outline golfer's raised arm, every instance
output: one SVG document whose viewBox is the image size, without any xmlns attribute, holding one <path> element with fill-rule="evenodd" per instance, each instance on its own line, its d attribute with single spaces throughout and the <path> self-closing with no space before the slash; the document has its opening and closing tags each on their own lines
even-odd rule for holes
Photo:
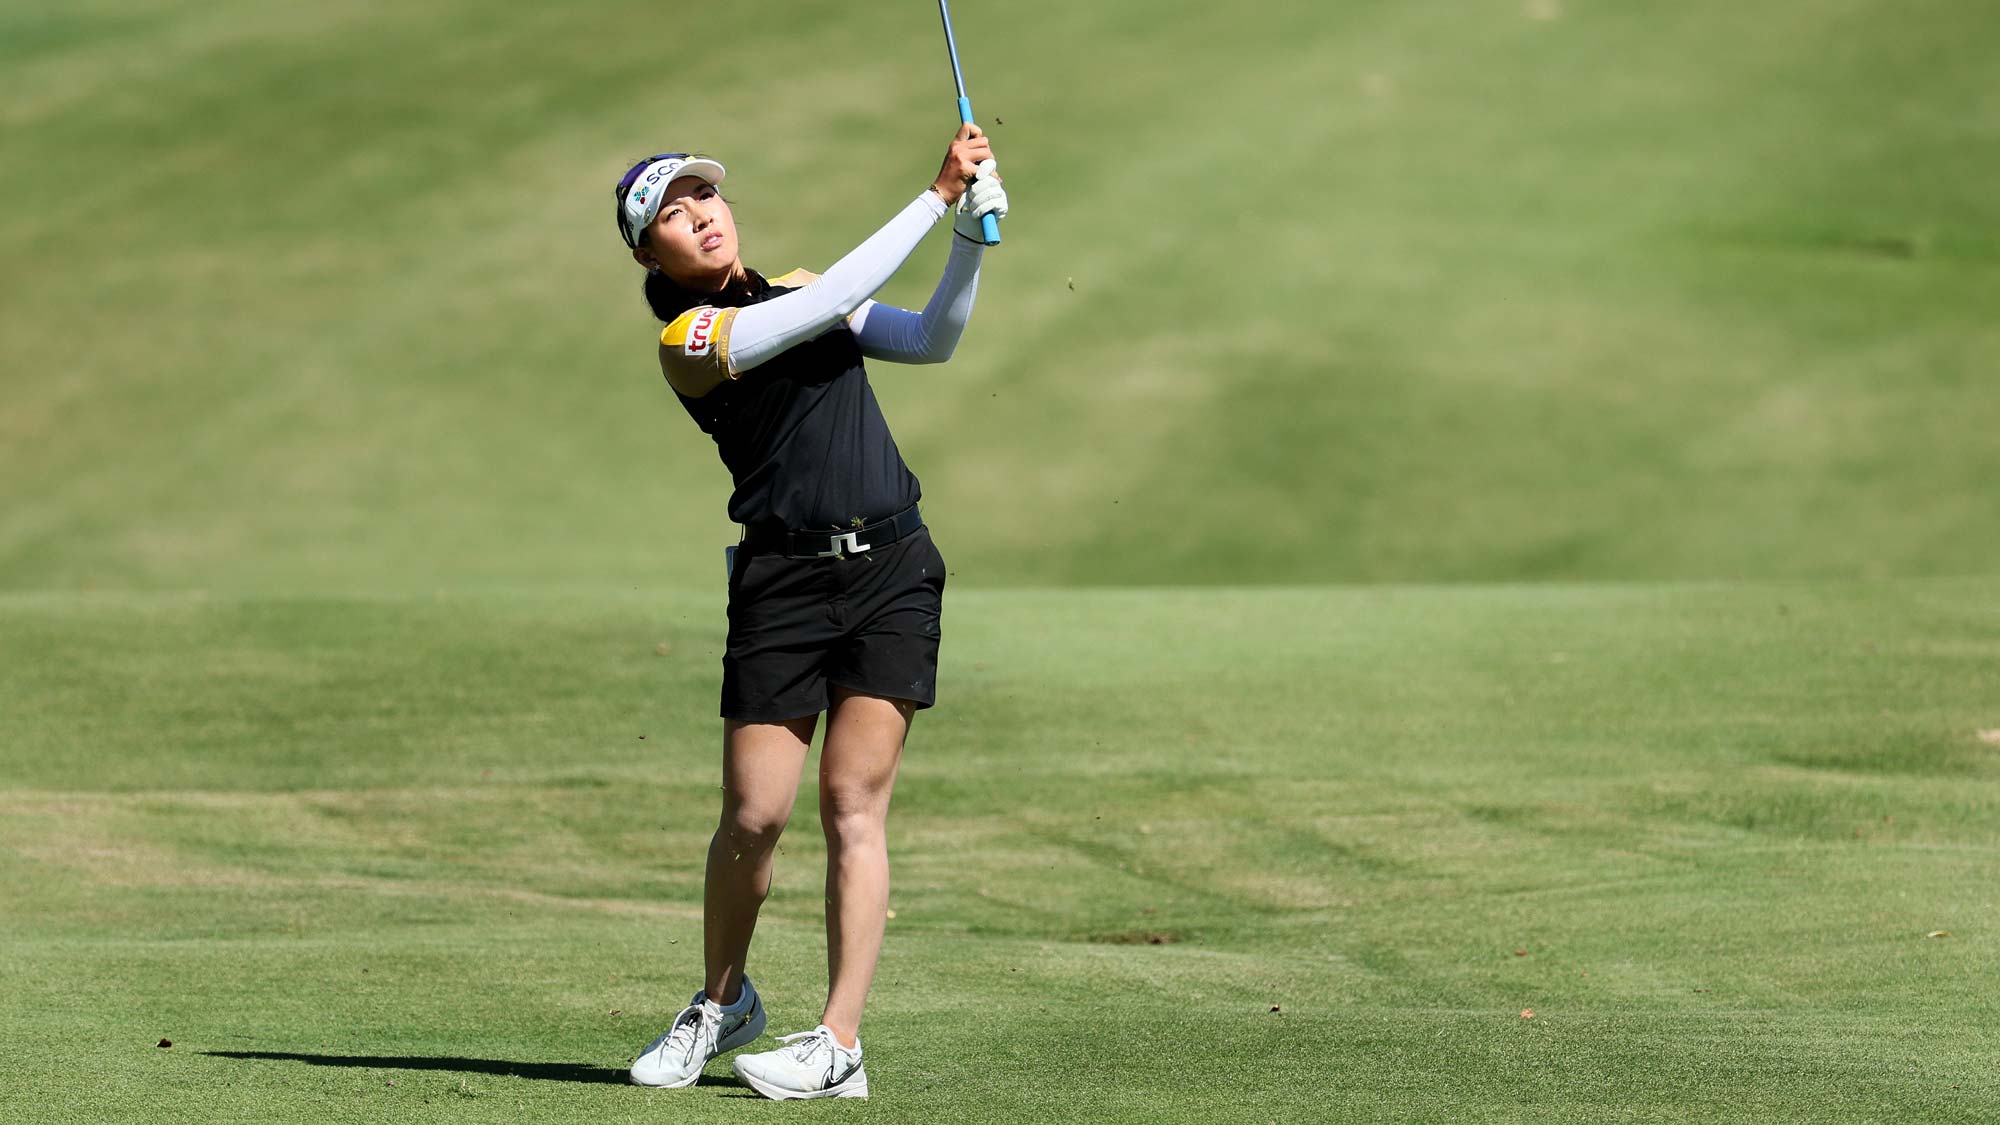
<svg viewBox="0 0 2000 1125">
<path fill-rule="evenodd" d="M 947 208 L 943 200 L 927 189 L 867 240 L 829 268 L 825 274 L 797 291 L 741 310 L 730 328 L 728 353 L 731 376 L 738 375 L 791 348 L 817 336 L 847 317 L 889 280 Z"/>
<path fill-rule="evenodd" d="M 950 358 L 971 315 L 985 246 L 981 219 L 989 214 L 1002 219 L 1008 212 L 1008 202 L 992 160 L 981 164 L 979 176 L 968 189 L 955 223 L 953 244 L 941 280 L 921 313 L 868 300 L 848 319 L 864 355 L 870 358 L 913 364 L 938 363 Z"/>
<path fill-rule="evenodd" d="M 827 330 L 851 314 L 891 278 L 916 246 L 980 174 L 980 163 L 992 161 L 992 144 L 976 124 L 962 124 L 946 150 L 936 180 L 881 228 L 804 288 L 741 310 L 728 325 L 728 373 L 731 378 Z"/>
<path fill-rule="evenodd" d="M 981 163 L 992 158 L 990 144 L 976 125 L 962 125 L 950 146 L 935 183 L 862 244 L 801 290 L 743 309 L 728 327 L 728 373 L 732 378 L 827 330 L 854 312 L 893 275 L 935 223 L 954 205 L 979 173 Z"/>
</svg>

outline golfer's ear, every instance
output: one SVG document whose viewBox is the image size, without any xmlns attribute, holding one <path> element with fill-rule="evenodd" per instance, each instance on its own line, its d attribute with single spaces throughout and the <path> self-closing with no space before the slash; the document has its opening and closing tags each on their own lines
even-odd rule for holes
<svg viewBox="0 0 2000 1125">
<path fill-rule="evenodd" d="M 649 270 L 658 268 L 658 263 L 648 248 L 640 247 L 631 249 L 632 258 L 641 266 Z"/>
</svg>

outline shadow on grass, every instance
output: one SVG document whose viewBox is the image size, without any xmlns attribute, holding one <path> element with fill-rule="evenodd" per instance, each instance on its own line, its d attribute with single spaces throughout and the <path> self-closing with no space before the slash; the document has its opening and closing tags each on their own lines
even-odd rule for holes
<svg viewBox="0 0 2000 1125">
<path fill-rule="evenodd" d="M 289 1052 L 220 1050 L 201 1052 L 207 1056 L 236 1059 L 302 1062 L 319 1066 L 440 1071 L 520 1077 L 526 1079 L 594 1084 L 624 1084 L 627 1080 L 626 1069 L 569 1063 L 525 1062 L 457 1057 L 393 1056 L 352 1056 Z M 733 1076 L 722 1077 L 703 1076 L 698 1085 L 747 1089 L 743 1082 Z"/>
</svg>

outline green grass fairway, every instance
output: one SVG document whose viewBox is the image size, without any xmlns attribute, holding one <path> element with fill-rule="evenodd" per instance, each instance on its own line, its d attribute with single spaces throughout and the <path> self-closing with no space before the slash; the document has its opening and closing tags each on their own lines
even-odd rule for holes
<svg viewBox="0 0 2000 1125">
<path fill-rule="evenodd" d="M 773 1106 L 715 1078 L 690 1092 L 617 1085 L 622 1067 L 698 983 L 699 852 L 716 810 L 715 601 L 615 592 L 405 598 L 27 594 L 0 596 L 8 675 L 0 680 L 0 1119 L 813 1120 L 1992 1120 L 2000 1110 L 2000 749 L 1977 734 L 2000 726 L 2000 579 L 1863 583 L 956 593 L 949 606 L 945 706 L 919 720 L 892 816 L 896 910 L 866 1032 L 875 1099 L 833 1110 Z M 809 798 L 791 829 L 752 963 L 783 1031 L 816 1014 L 822 970 L 818 883 L 823 854 Z"/>
</svg>

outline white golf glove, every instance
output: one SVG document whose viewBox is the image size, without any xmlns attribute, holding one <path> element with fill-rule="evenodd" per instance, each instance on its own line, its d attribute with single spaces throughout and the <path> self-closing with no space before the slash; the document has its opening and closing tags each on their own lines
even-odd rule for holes
<svg viewBox="0 0 2000 1125">
<path fill-rule="evenodd" d="M 954 228 L 957 234 L 972 241 L 984 244 L 985 238 L 982 228 L 981 217 L 989 213 L 1002 220 L 1008 213 L 1008 202 L 1005 190 L 995 177 L 997 170 L 997 160 L 989 159 L 980 163 L 977 176 L 958 202 Z"/>
</svg>

